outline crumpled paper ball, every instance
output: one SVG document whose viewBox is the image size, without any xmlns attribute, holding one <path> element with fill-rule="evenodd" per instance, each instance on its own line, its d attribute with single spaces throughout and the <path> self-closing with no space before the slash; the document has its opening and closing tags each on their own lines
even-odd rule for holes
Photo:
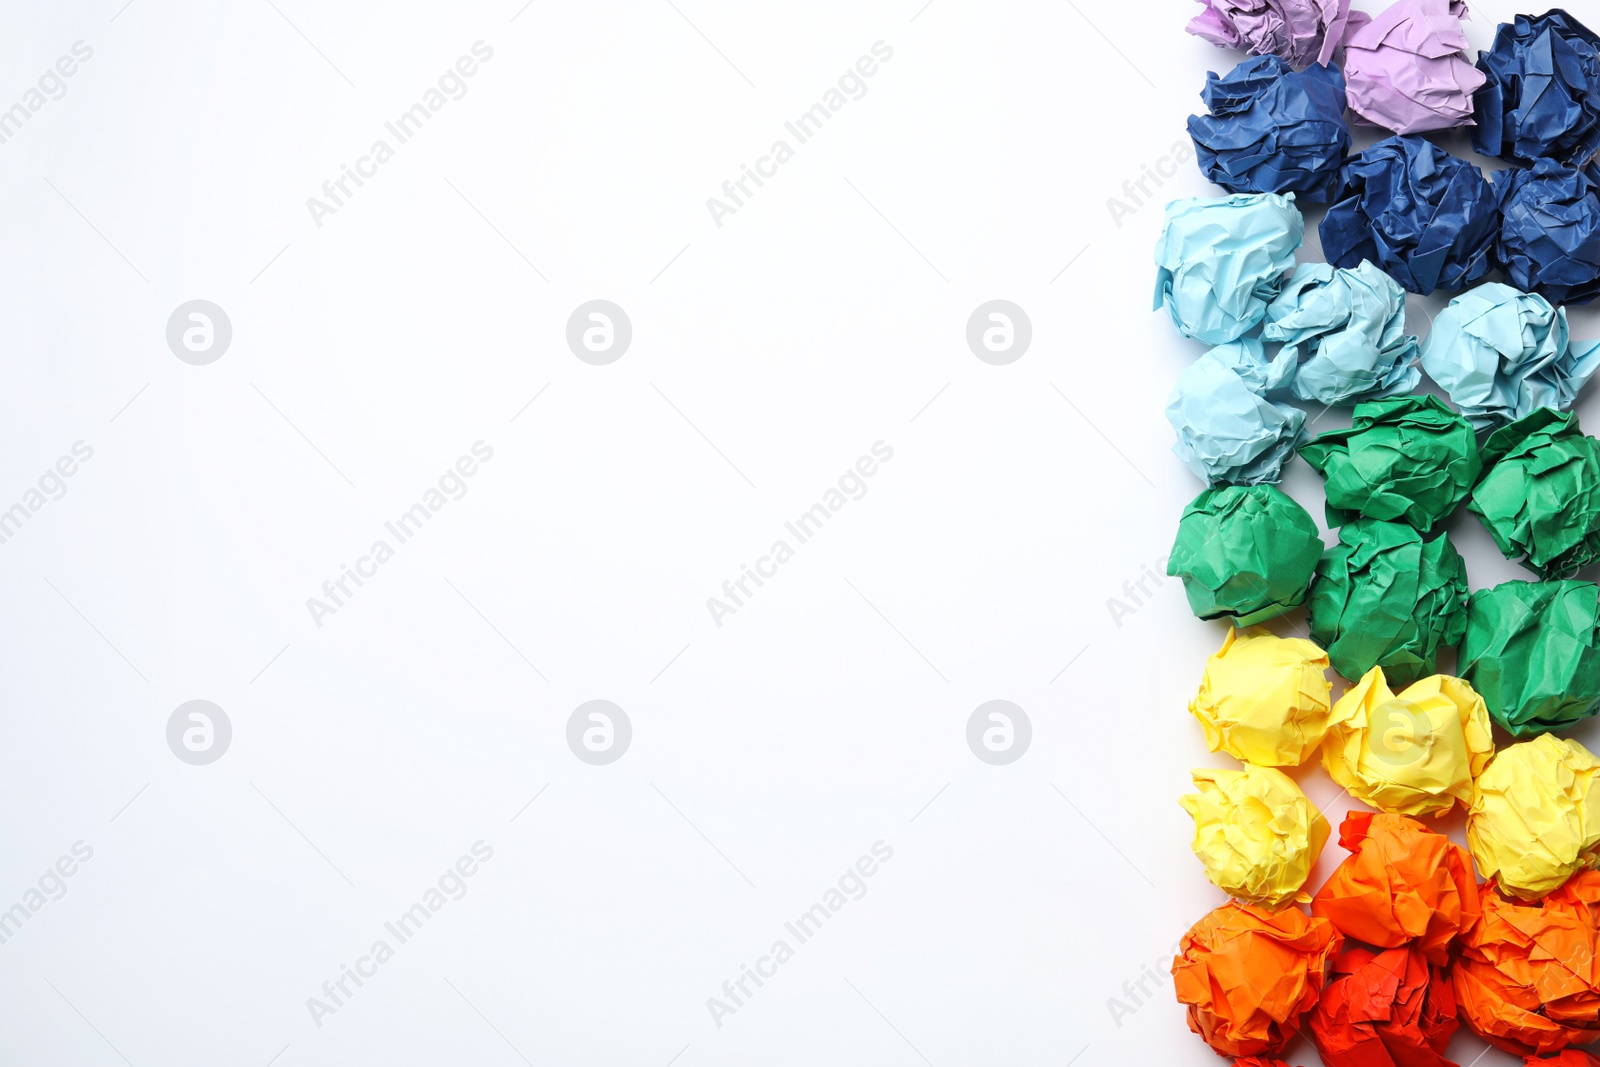
<svg viewBox="0 0 1600 1067">
<path fill-rule="evenodd" d="M 1196 825 L 1191 848 L 1203 864 L 1209 881 L 1238 899 L 1273 910 L 1310 897 L 1302 889 L 1331 831 L 1326 821 L 1293 780 L 1279 770 L 1247 764 L 1240 770 L 1201 769 L 1191 772 L 1196 792 L 1179 798 Z"/>
<path fill-rule="evenodd" d="M 1325 552 L 1309 597 L 1310 638 L 1327 651 L 1334 669 L 1346 679 L 1357 679 L 1378 666 L 1402 686 L 1434 672 L 1439 648 L 1458 645 L 1465 631 L 1469 590 L 1464 560 L 1444 533 L 1429 541 L 1408 525 L 1362 518 L 1341 527 L 1339 544 Z"/>
<path fill-rule="evenodd" d="M 1468 12 L 1463 0 L 1400 0 L 1375 16 L 1352 11 L 1343 41 L 1349 107 L 1363 122 L 1402 134 L 1422 133 L 1473 124 L 1473 95 L 1486 81 L 1465 54 L 1469 42 L 1460 21 Z"/>
<path fill-rule="evenodd" d="M 1299 638 L 1280 638 L 1259 627 L 1242 631 L 1229 629 L 1220 650 L 1209 658 L 1201 684 L 1188 708 L 1203 728 L 1209 750 L 1225 752 L 1246 763 L 1266 767 L 1298 766 L 1311 756 L 1323 741 L 1330 709 L 1331 684 L 1326 674 L 1329 662 L 1325 653 L 1310 641 Z"/>
<path fill-rule="evenodd" d="M 1385 813 L 1350 812 L 1340 827 L 1340 845 L 1352 852 L 1317 892 L 1312 901 L 1312 915 L 1327 918 L 1342 935 L 1382 949 L 1415 943 L 1429 961 L 1442 966 L 1448 962 L 1451 945 L 1460 933 L 1475 924 L 1483 907 L 1469 852 L 1412 818 Z"/>
<path fill-rule="evenodd" d="M 1290 388 L 1296 397 L 1329 405 L 1378 398 L 1413 391 L 1421 378 L 1417 365 L 1418 339 L 1405 333 L 1405 294 L 1392 278 L 1367 261 L 1351 269 L 1338 269 L 1326 263 L 1300 263 L 1279 295 L 1266 308 L 1263 339 L 1282 342 L 1299 365 Z"/>
<path fill-rule="evenodd" d="M 1600 710 L 1600 590 L 1594 583 L 1566 580 L 1549 582 L 1511 581 L 1475 592 L 1469 601 L 1467 627 L 1460 646 L 1458 671 L 1484 699 L 1493 721 L 1518 738 L 1569 727 Z"/>
<path fill-rule="evenodd" d="M 1199 0 L 1207 9 L 1188 23 L 1187 31 L 1220 47 L 1243 50 L 1252 55 L 1276 55 L 1298 68 L 1313 63 L 1329 64 L 1344 30 L 1349 9 L 1349 0 Z"/>
<path fill-rule="evenodd" d="M 1581 432 L 1575 413 L 1543 408 L 1488 435 L 1481 452 L 1485 471 L 1469 499 L 1468 510 L 1477 515 L 1507 559 L 1520 560 L 1543 579 L 1561 578 L 1600 558 L 1600 441 Z"/>
<path fill-rule="evenodd" d="M 1294 193 L 1318 203 L 1327 201 L 1352 142 L 1343 117 L 1345 102 L 1343 77 L 1336 68 L 1317 65 L 1297 74 L 1284 60 L 1270 55 L 1244 60 L 1224 77 L 1210 72 L 1202 98 L 1211 114 L 1188 118 L 1188 131 L 1193 141 L 1200 170 L 1208 180 L 1233 193 Z"/>
<path fill-rule="evenodd" d="M 1218 346 L 1247 334 L 1264 318 L 1267 304 L 1276 296 L 1304 238 L 1304 219 L 1290 196 L 1265 193 L 1175 200 L 1167 205 L 1164 222 L 1154 255 L 1158 266 L 1155 308 L 1165 307 L 1179 333 Z"/>
<path fill-rule="evenodd" d="M 1467 844 L 1483 876 L 1496 882 L 1502 892 L 1524 900 L 1535 900 L 1551 892 L 1578 872 L 1595 866 L 1600 844 L 1600 790 L 1595 787 L 1600 760 L 1575 740 L 1544 734 L 1499 750 L 1479 776 L 1467 820 Z"/>
<path fill-rule="evenodd" d="M 1475 433 L 1467 421 L 1433 395 L 1411 395 L 1362 403 L 1354 408 L 1352 427 L 1328 432 L 1301 446 L 1298 452 L 1326 481 L 1326 512 L 1329 525 L 1342 525 L 1359 516 L 1406 523 L 1425 533 L 1456 509 L 1477 480 L 1482 468 Z"/>
<path fill-rule="evenodd" d="M 1209 484 L 1252 484 L 1277 482 L 1302 435 L 1306 414 L 1301 408 L 1266 400 L 1267 391 L 1282 387 L 1294 372 L 1293 357 L 1280 354 L 1269 362 L 1259 339 L 1248 337 L 1211 349 L 1183 372 L 1168 399 L 1166 414 L 1178 437 L 1173 450 L 1192 472 Z"/>
<path fill-rule="evenodd" d="M 1314 521 L 1304 508 L 1273 485 L 1220 486 L 1204 491 L 1186 507 L 1180 519 L 1176 539 L 1168 560 L 1167 575 L 1182 578 L 1191 611 L 1201 619 L 1228 619 L 1244 627 L 1284 614 L 1304 602 L 1323 546 Z"/>
<path fill-rule="evenodd" d="M 1187 1006 L 1189 1027 L 1221 1055 L 1237 1057 L 1278 1053 L 1297 1032 L 1303 1016 L 1314 1006 L 1324 986 L 1329 960 L 1341 948 L 1342 938 L 1329 922 L 1292 907 L 1273 911 L 1231 900 L 1206 915 L 1183 936 L 1172 970 L 1179 1002 Z"/>
<path fill-rule="evenodd" d="M 1543 156 L 1570 163 L 1584 164 L 1600 147 L 1600 37 L 1562 9 L 1555 9 L 1539 16 L 1517 15 L 1513 23 L 1501 23 L 1491 50 L 1481 52 L 1477 64 L 1488 80 L 1476 96 L 1475 148 L 1482 154 L 1530 164 Z"/>
<path fill-rule="evenodd" d="M 1334 202 L 1320 225 L 1321 244 L 1329 263 L 1352 269 L 1363 260 L 1372 260 L 1408 291 L 1427 296 L 1440 287 L 1451 290 L 1467 288 L 1490 270 L 1492 245 L 1499 231 L 1499 212 L 1492 188 L 1477 166 L 1453 156 L 1417 135 L 1391 137 L 1370 147 L 1344 164 Z"/>
<path fill-rule="evenodd" d="M 1569 410 L 1579 390 L 1600 366 L 1600 341 L 1571 343 L 1565 308 L 1555 308 L 1545 298 L 1498 283 L 1487 283 L 1457 296 L 1435 319 L 1421 354 L 1422 366 L 1476 429 L 1485 429 L 1528 416 L 1541 407 Z"/>
<path fill-rule="evenodd" d="M 1435 817 L 1450 813 L 1458 803 L 1466 809 L 1472 801 L 1474 782 L 1495 754 L 1491 722 L 1484 700 L 1464 680 L 1444 675 L 1432 675 L 1407 687 L 1397 696 L 1390 688 L 1381 668 L 1374 667 L 1332 707 L 1322 750 L 1323 765 L 1335 782 L 1361 802 L 1390 814 Z"/>
<path fill-rule="evenodd" d="M 1413 946 L 1378 951 L 1351 945 L 1336 956 L 1331 977 L 1308 1021 L 1312 1039 L 1325 1067 L 1458 1067 L 1443 1055 L 1458 1025 L 1454 992 L 1449 975 Z"/>
<path fill-rule="evenodd" d="M 1593 1042 L 1600 1034 L 1600 978 L 1595 947 L 1600 928 L 1600 873 L 1585 871 L 1535 904 L 1508 899 L 1488 889 L 1483 893 L 1484 912 L 1480 921 L 1462 940 L 1462 952 L 1452 969 L 1459 1017 L 1473 1031 L 1497 1048 L 1521 1055 L 1556 1052 L 1568 1044 Z"/>
<path fill-rule="evenodd" d="M 1579 1049 L 1567 1048 L 1552 1055 L 1544 1056 L 1533 1054 L 1525 1058 L 1523 1067 L 1600 1067 L 1600 1059 Z M 1235 1063 L 1246 1062 L 1242 1060 Z"/>
<path fill-rule="evenodd" d="M 1546 158 L 1537 160 L 1530 171 L 1514 167 L 1496 172 L 1491 179 L 1502 215 L 1501 230 L 1494 249 L 1494 259 L 1513 284 L 1523 290 L 1540 294 L 1555 305 L 1588 304 L 1600 295 L 1600 167 L 1592 162 L 1577 168 Z"/>
</svg>

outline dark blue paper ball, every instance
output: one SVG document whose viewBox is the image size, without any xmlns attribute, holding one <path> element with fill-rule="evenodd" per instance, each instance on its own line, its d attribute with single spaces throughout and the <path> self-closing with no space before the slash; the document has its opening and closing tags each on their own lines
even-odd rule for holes
<svg viewBox="0 0 1600 1067">
<path fill-rule="evenodd" d="M 1199 167 L 1207 179 L 1233 193 L 1295 193 L 1304 199 L 1319 202 L 1328 200 L 1352 141 L 1343 116 L 1346 105 L 1345 84 L 1340 70 L 1316 64 L 1299 73 L 1277 56 L 1267 55 L 1244 60 L 1225 76 L 1209 73 L 1202 99 L 1212 114 L 1188 118 L 1188 131 L 1194 142 Z"/>
<path fill-rule="evenodd" d="M 1553 304 L 1587 304 L 1600 295 L 1600 168 L 1592 162 L 1580 168 L 1546 158 L 1538 161 L 1531 170 L 1509 169 L 1496 173 L 1491 180 L 1504 218 L 1494 252 L 1496 262 L 1517 289 L 1540 294 Z"/>
<path fill-rule="evenodd" d="M 1527 163 L 1546 157 L 1577 165 L 1588 161 L 1600 147 L 1600 36 L 1563 10 L 1555 9 L 1536 17 L 1518 15 L 1513 23 L 1500 24 L 1492 49 L 1481 54 L 1476 65 L 1488 79 L 1474 97 L 1476 126 L 1472 140 L 1479 153 Z"/>
<path fill-rule="evenodd" d="M 1363 259 L 1373 261 L 1408 291 L 1426 296 L 1439 287 L 1458 291 L 1480 280 L 1491 267 L 1491 249 L 1499 231 L 1500 217 L 1493 189 L 1477 166 L 1452 156 L 1418 135 L 1391 137 L 1372 146 L 1344 164 L 1335 199 L 1320 226 L 1324 255 L 1335 266 L 1354 269 Z"/>
</svg>

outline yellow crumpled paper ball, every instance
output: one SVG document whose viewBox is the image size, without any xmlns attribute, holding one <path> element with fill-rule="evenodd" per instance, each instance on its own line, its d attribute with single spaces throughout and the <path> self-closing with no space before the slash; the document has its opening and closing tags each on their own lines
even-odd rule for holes
<svg viewBox="0 0 1600 1067">
<path fill-rule="evenodd" d="M 1466 830 L 1468 846 L 1483 877 L 1494 880 L 1506 894 L 1525 900 L 1538 899 L 1561 885 L 1575 872 L 1596 866 L 1596 852 L 1600 842 L 1600 789 L 1595 788 L 1600 761 L 1578 742 L 1548 734 L 1500 750 L 1477 779 Z"/>
<path fill-rule="evenodd" d="M 1466 681 L 1439 674 L 1418 680 L 1397 696 L 1388 686 L 1381 667 L 1374 667 L 1333 705 L 1321 759 L 1331 777 L 1357 799 L 1386 813 L 1414 816 L 1439 816 L 1451 812 L 1458 800 L 1464 808 L 1472 803 L 1474 781 L 1495 754 L 1490 719 L 1485 702 Z"/>
<path fill-rule="evenodd" d="M 1275 910 L 1296 900 L 1310 899 L 1302 890 L 1330 834 L 1330 825 L 1290 777 L 1276 769 L 1247 765 L 1241 770 L 1197 769 L 1191 775 L 1198 793 L 1182 796 L 1179 801 L 1196 823 L 1192 847 L 1212 883 L 1240 900 Z"/>
<path fill-rule="evenodd" d="M 1219 652 L 1210 657 L 1198 692 L 1188 708 L 1203 727 L 1209 749 L 1228 753 L 1242 761 L 1265 767 L 1298 766 L 1321 745 L 1329 716 L 1331 685 L 1326 674 L 1329 664 L 1328 655 L 1310 640 L 1278 637 L 1259 627 L 1245 630 L 1230 629 Z"/>
</svg>

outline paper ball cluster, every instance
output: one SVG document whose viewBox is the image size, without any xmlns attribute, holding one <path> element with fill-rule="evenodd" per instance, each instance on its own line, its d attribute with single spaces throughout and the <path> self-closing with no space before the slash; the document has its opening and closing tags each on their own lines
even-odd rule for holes
<svg viewBox="0 0 1600 1067">
<path fill-rule="evenodd" d="M 1171 972 L 1190 1027 L 1217 1053 L 1247 1067 L 1282 1067 L 1294 1035 L 1308 1035 L 1326 1067 L 1454 1067 L 1448 1048 L 1460 1025 L 1532 1065 L 1600 1067 L 1600 1059 L 1573 1046 L 1600 1040 L 1600 761 L 1575 739 L 1555 736 L 1600 713 L 1600 587 L 1572 576 L 1600 562 L 1600 441 L 1583 433 L 1571 408 L 1600 365 L 1600 341 L 1572 340 L 1565 306 L 1600 299 L 1600 38 L 1563 9 L 1500 25 L 1491 49 L 1469 56 L 1464 0 L 1386 0 L 1379 11 L 1351 10 L 1348 0 L 1206 0 L 1190 32 L 1254 56 L 1206 80 L 1206 113 L 1188 121 L 1202 175 L 1231 195 L 1169 204 L 1157 249 L 1157 303 L 1180 333 L 1212 347 L 1182 374 L 1167 403 L 1179 458 L 1209 487 L 1184 508 L 1166 570 L 1181 579 L 1191 612 L 1226 629 L 1189 706 L 1209 748 L 1241 765 L 1195 770 L 1181 805 L 1193 823 L 1192 850 L 1208 880 L 1230 896 L 1184 936 Z M 1322 812 L 1290 774 L 1313 758 L 1365 811 L 1349 811 L 1338 831 L 1347 856 L 1319 888 L 1311 881 L 1330 831 Z M 1505 556 L 1537 577 L 1473 591 L 1453 538 L 1479 536 L 1465 509 Z M 1303 507 L 1276 487 L 1297 451 L 1322 478 L 1330 546 Z M 1513 163 L 1492 176 L 1420 135 L 1458 129 L 1481 151 Z M 1319 228 L 1325 262 L 1297 262 L 1304 226 L 1294 200 L 1329 203 Z M 1422 341 L 1406 332 L 1408 294 L 1453 293 Z M 1393 132 L 1352 158 L 1349 122 Z M 1332 406 L 1353 407 L 1350 426 L 1305 439 Z M 1420 393 L 1424 371 L 1445 397 Z M 1329 667 L 1346 681 L 1335 701 Z"/>
</svg>

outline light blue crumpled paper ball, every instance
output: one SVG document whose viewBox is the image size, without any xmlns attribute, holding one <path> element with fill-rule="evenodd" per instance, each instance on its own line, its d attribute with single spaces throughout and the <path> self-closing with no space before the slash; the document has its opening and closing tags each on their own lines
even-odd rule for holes
<svg viewBox="0 0 1600 1067">
<path fill-rule="evenodd" d="M 1406 292 L 1387 274 L 1367 260 L 1352 269 L 1341 269 L 1325 263 L 1302 263 L 1267 310 L 1262 336 L 1268 341 L 1281 341 L 1298 365 L 1291 388 L 1295 397 L 1328 405 L 1357 403 L 1413 391 L 1422 377 L 1415 361 L 1419 339 L 1405 333 Z"/>
<path fill-rule="evenodd" d="M 1293 456 L 1302 436 L 1306 413 L 1295 406 L 1267 401 L 1266 392 L 1284 387 L 1294 374 L 1294 358 L 1281 352 L 1269 363 L 1260 340 L 1251 336 L 1212 349 L 1184 371 L 1170 395 L 1166 413 L 1178 436 L 1173 450 L 1191 471 L 1210 485 L 1275 483 L 1281 479 L 1283 465 Z"/>
<path fill-rule="evenodd" d="M 1520 419 L 1543 407 L 1567 411 L 1585 382 L 1600 368 L 1600 341 L 1571 343 L 1565 309 L 1552 306 L 1542 295 L 1524 293 L 1503 283 L 1486 283 L 1455 297 L 1436 319 L 1420 355 L 1424 369 L 1476 429 L 1485 429 Z"/>
<path fill-rule="evenodd" d="M 1268 303 L 1275 297 L 1304 237 L 1304 222 L 1292 196 L 1266 193 L 1176 200 L 1169 204 L 1154 256 L 1158 267 L 1155 307 L 1165 307 L 1179 333 L 1212 345 L 1221 345 L 1246 335 L 1262 320 Z"/>
</svg>

